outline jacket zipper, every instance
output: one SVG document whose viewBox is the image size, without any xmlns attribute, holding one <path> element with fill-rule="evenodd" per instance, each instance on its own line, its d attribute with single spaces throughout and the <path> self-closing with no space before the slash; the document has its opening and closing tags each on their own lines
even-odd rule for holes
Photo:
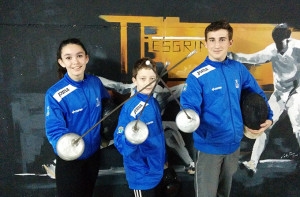
<svg viewBox="0 0 300 197">
<path fill-rule="evenodd" d="M 87 97 L 85 93 L 85 78 L 82 83 L 82 88 L 81 86 L 83 93 L 83 94 L 85 98 L 87 104 L 88 110 L 89 113 L 87 114 L 91 114 L 90 107 Z M 92 145 L 93 147 L 92 143 L 93 145 L 92 140 L 92 135 L 89 135 L 89 140 L 90 144 L 89 142 L 90 146 L 90 150 L 92 150 Z M 91 125 L 91 116 L 87 116 L 89 117 L 89 125 Z"/>
<path fill-rule="evenodd" d="M 229 95 L 230 91 L 229 93 L 228 82 L 226 76 L 224 73 L 223 66 L 225 63 L 223 62 L 221 66 L 222 73 L 224 77 L 225 81 L 226 88 L 227 90 L 227 94 L 229 101 L 230 114 L 231 118 L 232 126 L 234 133 L 234 140 L 235 142 L 236 134 L 236 133 L 233 121 L 232 113 L 231 100 Z"/>
</svg>

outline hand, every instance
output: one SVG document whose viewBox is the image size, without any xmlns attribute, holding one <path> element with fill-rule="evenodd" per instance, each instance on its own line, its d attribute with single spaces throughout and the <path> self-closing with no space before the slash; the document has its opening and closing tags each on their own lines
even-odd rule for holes
<svg viewBox="0 0 300 197">
<path fill-rule="evenodd" d="M 254 134 L 258 134 L 263 132 L 272 125 L 273 122 L 271 120 L 267 120 L 259 126 L 262 127 L 258 130 L 254 130 L 249 128 L 245 126 L 245 128 L 249 131 Z"/>
</svg>

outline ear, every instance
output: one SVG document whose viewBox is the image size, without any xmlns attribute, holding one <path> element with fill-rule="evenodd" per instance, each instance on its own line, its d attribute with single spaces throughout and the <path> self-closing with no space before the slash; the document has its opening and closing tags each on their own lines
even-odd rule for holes
<svg viewBox="0 0 300 197">
<path fill-rule="evenodd" d="M 229 42 L 229 46 L 230 48 L 233 44 L 233 40 L 230 40 Z"/>
<path fill-rule="evenodd" d="M 206 49 L 207 47 L 207 42 L 206 39 L 204 45 Z"/>
<path fill-rule="evenodd" d="M 61 66 L 64 68 L 66 67 L 63 61 L 61 60 L 63 59 L 58 59 L 58 62 L 60 65 Z"/>
<path fill-rule="evenodd" d="M 89 57 L 90 56 L 86 55 L 86 65 L 89 61 Z"/>
<path fill-rule="evenodd" d="M 133 82 L 135 86 L 137 86 L 136 82 L 136 78 L 132 77 L 132 82 Z"/>
</svg>

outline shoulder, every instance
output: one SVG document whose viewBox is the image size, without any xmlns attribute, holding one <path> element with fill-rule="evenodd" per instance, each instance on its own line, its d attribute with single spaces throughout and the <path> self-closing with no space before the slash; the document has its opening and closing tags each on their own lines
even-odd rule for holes
<svg viewBox="0 0 300 197">
<path fill-rule="evenodd" d="M 244 67 L 244 65 L 240 62 L 236 60 L 230 59 L 228 59 L 228 65 L 238 67 Z"/>
<path fill-rule="evenodd" d="M 99 88 L 100 85 L 100 88 L 104 88 L 102 81 L 97 77 L 93 75 L 84 75 L 86 76 L 86 80 L 88 81 L 90 87 L 94 87 Z"/>
<path fill-rule="evenodd" d="M 63 77 L 62 79 L 61 79 L 56 83 L 53 85 L 48 89 L 46 94 L 54 94 L 58 91 L 65 88 L 65 87 L 69 85 L 65 80 Z"/>
<path fill-rule="evenodd" d="M 101 84 L 101 80 L 99 78 L 93 75 L 89 75 L 87 74 L 85 75 L 86 79 L 87 80 L 97 83 L 99 83 L 100 82 Z"/>
<path fill-rule="evenodd" d="M 289 40 L 289 44 L 291 47 L 300 48 L 300 40 L 295 39 L 291 38 Z"/>
<path fill-rule="evenodd" d="M 213 71 L 217 68 L 209 64 L 203 63 L 201 64 L 194 69 L 194 70 L 190 72 L 189 77 L 192 78 L 199 78 L 211 72 L 212 71 Z"/>
<path fill-rule="evenodd" d="M 135 104 L 139 102 L 139 98 L 138 100 L 137 96 L 135 96 L 133 97 L 124 103 L 123 108 L 127 109 L 131 109 L 134 108 Z"/>
</svg>

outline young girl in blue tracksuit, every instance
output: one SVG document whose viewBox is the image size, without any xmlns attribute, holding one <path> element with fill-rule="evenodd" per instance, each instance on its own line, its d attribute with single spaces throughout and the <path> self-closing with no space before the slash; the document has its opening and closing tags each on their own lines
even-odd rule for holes
<svg viewBox="0 0 300 197">
<path fill-rule="evenodd" d="M 123 159 L 126 176 L 129 186 L 129 188 L 133 190 L 135 196 L 157 196 L 159 191 L 159 184 L 163 176 L 165 157 L 165 142 L 161 118 L 160 109 L 157 101 L 151 96 L 145 107 L 139 120 L 143 122 L 147 125 L 149 132 L 148 138 L 142 143 L 137 145 L 133 144 L 126 139 L 124 134 L 126 126 L 133 120 L 137 120 L 141 112 L 142 107 L 146 101 L 151 91 L 154 87 L 155 83 L 152 84 L 125 103 L 120 113 L 118 125 L 114 134 L 114 143 L 116 147 L 123 156 Z M 136 91 L 140 91 L 144 87 L 157 78 L 153 70 L 144 63 L 149 60 L 153 66 L 154 70 L 156 69 L 156 65 L 154 61 L 149 58 L 142 58 L 135 63 L 133 70 L 133 76 L 132 78 L 133 82 L 136 86 Z"/>
<path fill-rule="evenodd" d="M 57 155 L 56 143 L 64 134 L 71 133 L 75 133 L 81 136 L 98 122 L 101 118 L 101 99 L 110 96 L 98 78 L 93 76 L 84 74 L 89 57 L 85 48 L 80 40 L 73 38 L 62 41 L 57 52 L 58 70 L 58 74 L 61 79 L 47 91 L 45 98 L 45 119 L 46 135 L 56 154 Z M 101 139 L 100 134 L 100 124 L 83 137 L 85 145 L 84 152 L 78 159 L 71 161 L 66 161 L 56 155 L 56 178 L 57 192 L 59 197 L 76 196 L 92 196 L 95 183 L 99 169 L 99 151 Z"/>
</svg>

